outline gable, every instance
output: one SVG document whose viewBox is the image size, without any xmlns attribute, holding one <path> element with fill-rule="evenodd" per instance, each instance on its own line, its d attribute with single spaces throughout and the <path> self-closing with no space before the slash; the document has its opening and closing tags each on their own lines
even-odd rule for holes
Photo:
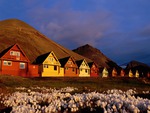
<svg viewBox="0 0 150 113">
<path fill-rule="evenodd" d="M 19 45 L 16 44 L 6 49 L 2 52 L 1 53 L 1 59 L 10 60 L 24 61 L 29 62 L 29 60 L 23 51 L 19 46 Z"/>
<path fill-rule="evenodd" d="M 80 66 L 80 68 L 85 68 L 89 69 L 89 67 L 88 63 L 84 60 L 83 60 Z"/>
<path fill-rule="evenodd" d="M 76 63 L 72 57 L 70 57 L 65 65 L 65 66 L 72 67 L 78 67 Z"/>
<path fill-rule="evenodd" d="M 55 56 L 54 52 L 50 52 L 49 54 L 44 61 L 43 64 L 48 64 L 55 65 L 59 65 L 60 67 L 60 63 L 56 56 Z"/>
</svg>

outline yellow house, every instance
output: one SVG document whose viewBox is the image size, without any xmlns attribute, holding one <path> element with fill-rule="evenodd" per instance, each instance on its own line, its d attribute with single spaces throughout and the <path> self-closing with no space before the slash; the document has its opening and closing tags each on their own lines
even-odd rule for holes
<svg viewBox="0 0 150 113">
<path fill-rule="evenodd" d="M 106 67 L 105 66 L 102 72 L 102 77 L 108 77 L 109 73 Z"/>
<path fill-rule="evenodd" d="M 129 70 L 129 77 L 134 77 L 132 70 Z"/>
<path fill-rule="evenodd" d="M 64 76 L 64 68 L 62 68 L 60 63 L 53 51 L 49 52 L 45 54 L 38 56 L 36 60 L 36 63 L 39 64 L 39 73 L 41 76 L 42 77 L 60 77 Z"/>
<path fill-rule="evenodd" d="M 140 71 L 136 70 L 135 77 L 139 78 L 139 72 Z"/>
<path fill-rule="evenodd" d="M 77 66 L 78 64 L 79 72 L 79 77 L 90 77 L 90 68 L 88 64 L 85 59 L 77 61 L 76 62 Z"/>
</svg>

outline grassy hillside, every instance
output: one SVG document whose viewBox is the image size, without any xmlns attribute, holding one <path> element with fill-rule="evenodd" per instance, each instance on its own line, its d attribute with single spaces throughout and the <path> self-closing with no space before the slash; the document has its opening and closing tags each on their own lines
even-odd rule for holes
<svg viewBox="0 0 150 113">
<path fill-rule="evenodd" d="M 32 63 L 35 59 L 35 58 L 41 54 L 48 53 L 46 52 L 54 51 L 54 52 L 58 58 L 62 58 L 68 56 L 72 56 L 77 60 L 85 58 L 85 57 L 82 56 L 77 54 L 66 48 L 62 46 L 51 40 L 29 25 L 24 22 L 21 21 L 16 19 L 10 19 L 8 20 L 0 21 L 0 52 L 4 49 L 5 49 L 12 45 L 16 43 L 18 43 L 25 52 L 28 57 L 31 61 Z M 90 60 L 86 58 L 88 61 L 92 61 Z"/>
</svg>

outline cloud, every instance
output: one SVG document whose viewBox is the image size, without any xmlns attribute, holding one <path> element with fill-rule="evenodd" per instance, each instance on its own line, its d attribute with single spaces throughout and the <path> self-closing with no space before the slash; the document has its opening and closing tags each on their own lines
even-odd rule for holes
<svg viewBox="0 0 150 113">
<path fill-rule="evenodd" d="M 83 0 L 79 3 L 75 0 L 64 0 L 59 2 L 52 0 L 47 0 L 46 2 L 42 2 L 39 0 L 32 0 L 32 3 L 26 2 L 27 7 L 29 7 L 28 13 L 28 17 L 33 21 L 29 22 L 40 31 L 51 39 L 64 46 L 70 49 L 73 49 L 81 45 L 88 43 L 101 50 L 109 57 L 119 62 L 124 61 L 128 61 L 138 59 L 146 59 L 149 54 L 150 30 L 149 21 L 150 17 L 148 14 L 149 9 L 148 0 L 144 1 L 139 0 L 127 1 L 117 3 L 120 0 L 112 1 L 103 1 L 105 0 L 99 2 L 95 0 L 87 2 L 89 0 Z M 148 27 L 143 27 L 144 25 L 148 25 Z"/>
<path fill-rule="evenodd" d="M 57 3 L 54 4 L 53 7 L 40 7 L 33 9 L 30 12 L 30 14 L 34 20 L 37 24 L 38 29 L 44 34 L 54 40 L 63 44 L 61 45 L 67 45 L 65 46 L 69 47 L 74 43 L 77 45 L 75 46 L 86 44 L 84 43 L 88 43 L 94 46 L 98 45 L 97 44 L 97 40 L 98 40 L 103 36 L 106 31 L 112 27 L 112 25 L 111 14 L 105 11 L 98 10 L 90 12 L 89 10 L 87 11 L 76 10 L 72 9 L 71 4 L 71 2 L 61 2 Z M 69 43 L 65 43 L 68 41 L 69 39 Z"/>
<path fill-rule="evenodd" d="M 141 32 L 140 30 L 139 33 L 140 36 L 150 38 L 150 24 L 146 25 L 142 30 L 141 28 Z"/>
</svg>

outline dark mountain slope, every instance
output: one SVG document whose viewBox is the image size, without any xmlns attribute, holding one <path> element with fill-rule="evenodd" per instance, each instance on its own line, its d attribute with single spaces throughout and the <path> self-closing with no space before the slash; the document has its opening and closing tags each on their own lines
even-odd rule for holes
<svg viewBox="0 0 150 113">
<path fill-rule="evenodd" d="M 146 77 L 148 72 L 150 72 L 150 67 L 147 65 L 141 62 L 136 61 L 132 61 L 128 63 L 126 69 L 125 69 L 127 73 L 130 69 L 131 69 L 134 75 L 136 71 L 137 70 L 138 70 L 140 75 L 140 77 Z"/>
<path fill-rule="evenodd" d="M 88 58 L 92 60 L 101 68 L 105 67 L 110 68 L 111 68 L 111 69 L 115 67 L 116 69 L 120 69 L 120 67 L 114 62 L 104 55 L 101 51 L 96 48 L 95 48 L 88 44 L 85 45 L 80 47 L 77 47 L 79 48 L 72 50 L 75 52 Z"/>
</svg>

